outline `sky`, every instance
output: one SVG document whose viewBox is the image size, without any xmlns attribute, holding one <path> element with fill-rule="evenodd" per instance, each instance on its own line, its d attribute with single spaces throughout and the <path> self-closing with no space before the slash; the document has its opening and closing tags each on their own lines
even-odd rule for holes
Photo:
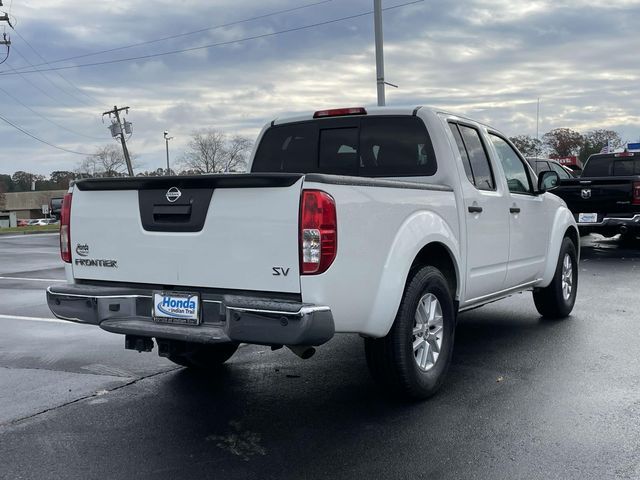
<svg viewBox="0 0 640 480">
<path fill-rule="evenodd" d="M 172 166 L 178 164 L 193 131 L 210 128 L 255 139 L 263 124 L 278 116 L 335 107 L 376 105 L 373 17 L 371 13 L 374 0 L 172 0 L 109 2 L 90 0 L 4 0 L 0 12 L 9 12 L 14 29 L 4 26 L 11 39 L 10 55 L 0 67 L 0 116 L 30 134 L 75 154 L 41 143 L 0 119 L 0 174 L 22 170 L 46 175 L 55 170 L 74 170 L 86 156 L 113 141 L 107 129 L 109 119 L 101 114 L 115 106 L 130 106 L 128 117 L 135 130 L 128 143 L 140 170 L 153 170 L 166 165 L 164 131 L 175 137 L 169 142 Z M 539 135 L 562 126 L 584 132 L 598 128 L 616 129 L 626 141 L 640 140 L 640 0 L 479 0 L 425 1 L 383 11 L 385 78 L 400 88 L 387 87 L 387 105 L 425 105 L 446 109 L 490 124 L 509 135 L 536 135 L 536 109 L 540 98 Z M 187 52 L 120 62 L 116 60 L 192 48 Z M 382 0 L 383 9 L 412 0 Z M 129 48 L 124 47 L 169 36 L 176 37 Z M 6 52 L 0 45 L 0 62 Z"/>
</svg>

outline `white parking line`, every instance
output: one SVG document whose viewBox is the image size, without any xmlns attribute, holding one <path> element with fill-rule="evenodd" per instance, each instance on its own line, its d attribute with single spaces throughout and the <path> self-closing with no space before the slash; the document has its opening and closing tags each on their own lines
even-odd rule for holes
<svg viewBox="0 0 640 480">
<path fill-rule="evenodd" d="M 13 315 L 8 315 L 0 314 L 0 320 L 13 320 L 36 321 L 41 322 L 58 323 L 62 323 L 69 324 L 73 322 L 70 322 L 54 318 L 36 317 L 23 316 Z"/>
<path fill-rule="evenodd" d="M 0 240 L 7 239 L 25 238 L 36 237 L 38 237 L 59 236 L 58 232 L 54 233 L 40 234 L 12 235 L 13 236 L 5 235 L 0 235 Z"/>
<path fill-rule="evenodd" d="M 66 282 L 66 280 L 62 279 L 43 279 L 39 278 L 19 277 L 14 277 L 0 276 L 0 280 L 29 281 L 50 282 Z"/>
</svg>

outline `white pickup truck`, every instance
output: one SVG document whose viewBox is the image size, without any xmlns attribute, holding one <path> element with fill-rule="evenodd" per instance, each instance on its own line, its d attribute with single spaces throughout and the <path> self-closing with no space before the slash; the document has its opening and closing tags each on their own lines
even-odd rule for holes
<svg viewBox="0 0 640 480">
<path fill-rule="evenodd" d="M 312 114 L 272 121 L 262 130 L 251 158 L 249 174 L 80 180 L 65 195 L 61 217 L 61 250 L 68 282 L 48 287 L 48 304 L 58 319 L 97 325 L 107 331 L 125 335 L 125 348 L 151 352 L 156 341 L 160 354 L 185 367 L 208 368 L 226 361 L 241 343 L 288 347 L 304 359 L 337 333 L 356 333 L 364 338 L 366 359 L 374 378 L 393 392 L 408 398 L 426 398 L 440 387 L 451 360 L 457 314 L 524 290 L 532 290 L 536 307 L 542 316 L 560 318 L 570 314 L 577 295 L 579 236 L 573 216 L 561 199 L 544 191 L 543 175 L 539 181 L 519 152 L 498 130 L 466 118 L 431 108 L 351 108 L 319 111 Z"/>
</svg>

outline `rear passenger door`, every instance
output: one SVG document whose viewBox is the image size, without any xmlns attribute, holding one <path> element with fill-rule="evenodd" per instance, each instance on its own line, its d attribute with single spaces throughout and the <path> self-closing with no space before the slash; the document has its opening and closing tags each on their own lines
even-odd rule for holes
<svg viewBox="0 0 640 480">
<path fill-rule="evenodd" d="M 509 191 L 506 195 L 508 203 L 505 213 L 508 217 L 510 233 L 508 268 L 505 283 L 505 288 L 510 288 L 528 283 L 540 278 L 545 263 L 550 231 L 550 224 L 552 219 L 547 211 L 547 206 L 542 195 L 535 195 L 533 184 L 533 177 L 524 160 L 502 136 L 494 132 L 490 132 L 489 136 L 503 171 Z"/>
<path fill-rule="evenodd" d="M 509 250 L 509 230 L 508 205 L 503 193 L 499 192 L 486 148 L 478 129 L 474 126 L 456 122 L 449 122 L 449 126 L 456 143 L 468 181 L 462 181 L 466 222 L 467 242 L 467 276 L 465 298 L 465 304 L 500 291 L 503 287 L 506 274 Z"/>
</svg>

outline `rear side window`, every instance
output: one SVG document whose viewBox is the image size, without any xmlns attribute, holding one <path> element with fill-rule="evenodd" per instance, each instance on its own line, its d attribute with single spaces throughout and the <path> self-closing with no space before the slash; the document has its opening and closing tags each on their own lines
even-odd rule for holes
<svg viewBox="0 0 640 480">
<path fill-rule="evenodd" d="M 457 147 L 461 156 L 465 173 L 470 183 L 475 184 L 475 182 L 472 171 L 469 158 L 463 141 L 459 130 L 457 125 L 449 122 L 449 126 L 452 133 L 456 142 Z"/>
<path fill-rule="evenodd" d="M 309 173 L 318 171 L 318 130 L 317 125 L 310 123 L 299 123 L 294 126 L 271 127 L 265 132 L 258 148 L 252 168 L 252 172 L 272 172 Z"/>
<path fill-rule="evenodd" d="M 397 117 L 393 118 L 381 117 L 363 118 L 360 136 L 360 174 L 367 176 L 389 176 L 418 175 L 430 176 L 436 173 L 437 167 L 435 156 L 426 128 L 421 120 L 416 117 Z"/>
<path fill-rule="evenodd" d="M 342 117 L 274 126 L 266 131 L 257 151 L 252 168 L 253 172 L 323 173 L 377 177 L 392 176 L 431 176 L 438 170 L 435 155 L 425 124 L 418 117 L 402 116 L 347 118 Z"/>
<path fill-rule="evenodd" d="M 479 133 L 475 128 L 464 125 L 458 125 L 463 142 L 469 159 L 475 186 L 480 190 L 495 190 L 495 183 L 487 154 Z"/>
</svg>

